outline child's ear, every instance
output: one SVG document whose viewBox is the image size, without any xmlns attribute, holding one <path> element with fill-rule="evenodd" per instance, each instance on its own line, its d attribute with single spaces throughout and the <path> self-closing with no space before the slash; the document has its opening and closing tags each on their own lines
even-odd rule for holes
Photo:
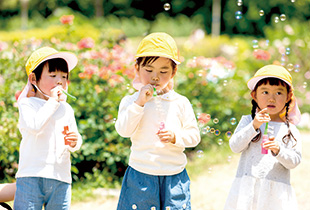
<svg viewBox="0 0 310 210">
<path fill-rule="evenodd" d="M 29 79 L 30 83 L 36 85 L 37 84 L 36 77 L 34 73 L 30 73 L 29 75 Z"/>
<path fill-rule="evenodd" d="M 256 95 L 256 91 L 252 91 L 251 94 L 251 96 L 256 103 L 257 103 Z"/>
<path fill-rule="evenodd" d="M 290 101 L 293 94 L 291 90 L 287 95 L 287 98 L 286 103 Z"/>
<path fill-rule="evenodd" d="M 176 74 L 178 67 L 176 64 L 174 71 L 173 69 L 173 72 L 171 78 L 173 78 Z"/>
<path fill-rule="evenodd" d="M 139 66 L 136 62 L 135 67 L 136 72 L 140 71 L 139 70 Z"/>
</svg>

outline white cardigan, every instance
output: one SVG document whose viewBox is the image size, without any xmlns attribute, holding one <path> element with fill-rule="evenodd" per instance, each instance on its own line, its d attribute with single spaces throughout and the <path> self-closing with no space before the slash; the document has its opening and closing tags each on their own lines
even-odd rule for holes
<svg viewBox="0 0 310 210">
<path fill-rule="evenodd" d="M 65 102 L 58 102 L 50 97 L 47 101 L 36 97 L 31 97 L 29 98 L 24 98 L 18 103 L 19 109 L 19 129 L 22 135 L 22 139 L 20 147 L 19 167 L 15 178 L 24 177 L 40 177 L 54 179 L 68 183 L 72 183 L 71 174 L 71 170 L 70 151 L 73 152 L 77 150 L 81 147 L 82 141 L 81 135 L 78 132 L 73 110 L 69 104 Z M 78 133 L 79 138 L 76 146 L 72 148 L 64 144 L 64 126 L 69 126 L 69 131 L 74 131 Z"/>
<path fill-rule="evenodd" d="M 141 172 L 152 175 L 173 175 L 182 172 L 186 166 L 187 160 L 185 153 L 184 154 L 185 147 L 195 147 L 200 141 L 200 134 L 195 115 L 189 100 L 185 97 L 180 95 L 173 91 L 169 92 L 161 96 L 154 97 L 146 103 L 144 107 L 137 105 L 134 101 L 138 98 L 139 92 L 129 96 L 125 96 L 120 103 L 118 118 L 115 125 L 117 132 L 123 137 L 130 137 L 131 141 L 131 152 L 129 160 L 129 165 L 135 169 Z M 164 121 L 166 129 L 174 132 L 176 137 L 176 143 L 162 143 L 156 134 L 158 131 L 161 121 Z"/>
</svg>

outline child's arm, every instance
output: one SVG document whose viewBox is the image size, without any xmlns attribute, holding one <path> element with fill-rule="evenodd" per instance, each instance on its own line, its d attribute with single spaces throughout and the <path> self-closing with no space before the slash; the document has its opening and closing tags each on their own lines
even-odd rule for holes
<svg viewBox="0 0 310 210">
<path fill-rule="evenodd" d="M 253 122 L 251 116 L 247 115 L 249 116 L 242 116 L 242 117 L 238 125 L 229 141 L 229 144 L 232 151 L 236 153 L 239 153 L 243 151 L 248 148 L 249 144 L 254 137 L 259 134 L 259 131 L 255 130 L 252 123 Z"/>
<path fill-rule="evenodd" d="M 195 114 L 189 101 L 186 97 L 185 99 L 184 104 L 184 110 L 181 111 L 183 115 L 181 121 L 182 119 L 182 126 L 181 130 L 175 131 L 174 130 L 175 138 L 175 144 L 184 147 L 193 147 L 197 146 L 201 139 L 199 130 L 196 119 Z"/>
<path fill-rule="evenodd" d="M 116 131 L 118 132 L 120 136 L 125 137 L 130 137 L 136 130 L 140 121 L 143 116 L 144 107 L 142 107 L 135 103 L 133 98 L 131 96 L 127 96 L 122 99 L 122 100 L 119 107 L 118 116 L 117 120 L 115 124 Z"/>
<path fill-rule="evenodd" d="M 69 150 L 72 152 L 79 150 L 82 144 L 82 138 L 78 130 L 76 122 L 74 115 L 74 111 L 70 119 L 70 129 L 65 138 L 69 143 Z"/>
<path fill-rule="evenodd" d="M 291 125 L 290 126 L 291 130 L 293 134 L 297 141 L 296 143 L 295 140 L 291 139 L 291 141 L 293 141 L 292 145 L 297 144 L 293 147 L 286 147 L 282 144 L 280 147 L 278 155 L 276 155 L 277 160 L 286 168 L 288 169 L 292 169 L 296 167 L 296 166 L 300 164 L 302 157 L 302 141 L 301 136 L 298 130 L 295 126 Z"/>
</svg>

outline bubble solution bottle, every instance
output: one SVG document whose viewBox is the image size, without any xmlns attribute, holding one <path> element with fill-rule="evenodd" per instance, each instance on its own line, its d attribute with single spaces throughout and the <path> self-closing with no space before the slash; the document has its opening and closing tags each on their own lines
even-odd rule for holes
<svg viewBox="0 0 310 210">
<path fill-rule="evenodd" d="M 268 135 L 268 122 L 266 122 L 266 124 L 264 132 L 262 139 L 261 150 L 261 154 L 268 154 L 268 149 L 263 148 L 263 144 L 267 141 L 269 140 Z"/>
</svg>

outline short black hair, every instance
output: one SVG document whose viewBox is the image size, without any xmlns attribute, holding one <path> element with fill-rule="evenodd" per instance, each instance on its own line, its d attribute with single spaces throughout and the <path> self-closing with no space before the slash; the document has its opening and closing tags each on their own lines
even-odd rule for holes
<svg viewBox="0 0 310 210">
<path fill-rule="evenodd" d="M 160 56 L 148 56 L 144 57 L 138 57 L 136 61 L 136 62 L 139 66 L 141 64 L 142 66 L 146 66 L 144 65 L 155 62 L 159 57 Z M 173 73 L 175 73 L 176 65 L 177 65 L 174 61 L 170 59 L 171 60 L 171 64 L 173 71 Z"/>
</svg>

